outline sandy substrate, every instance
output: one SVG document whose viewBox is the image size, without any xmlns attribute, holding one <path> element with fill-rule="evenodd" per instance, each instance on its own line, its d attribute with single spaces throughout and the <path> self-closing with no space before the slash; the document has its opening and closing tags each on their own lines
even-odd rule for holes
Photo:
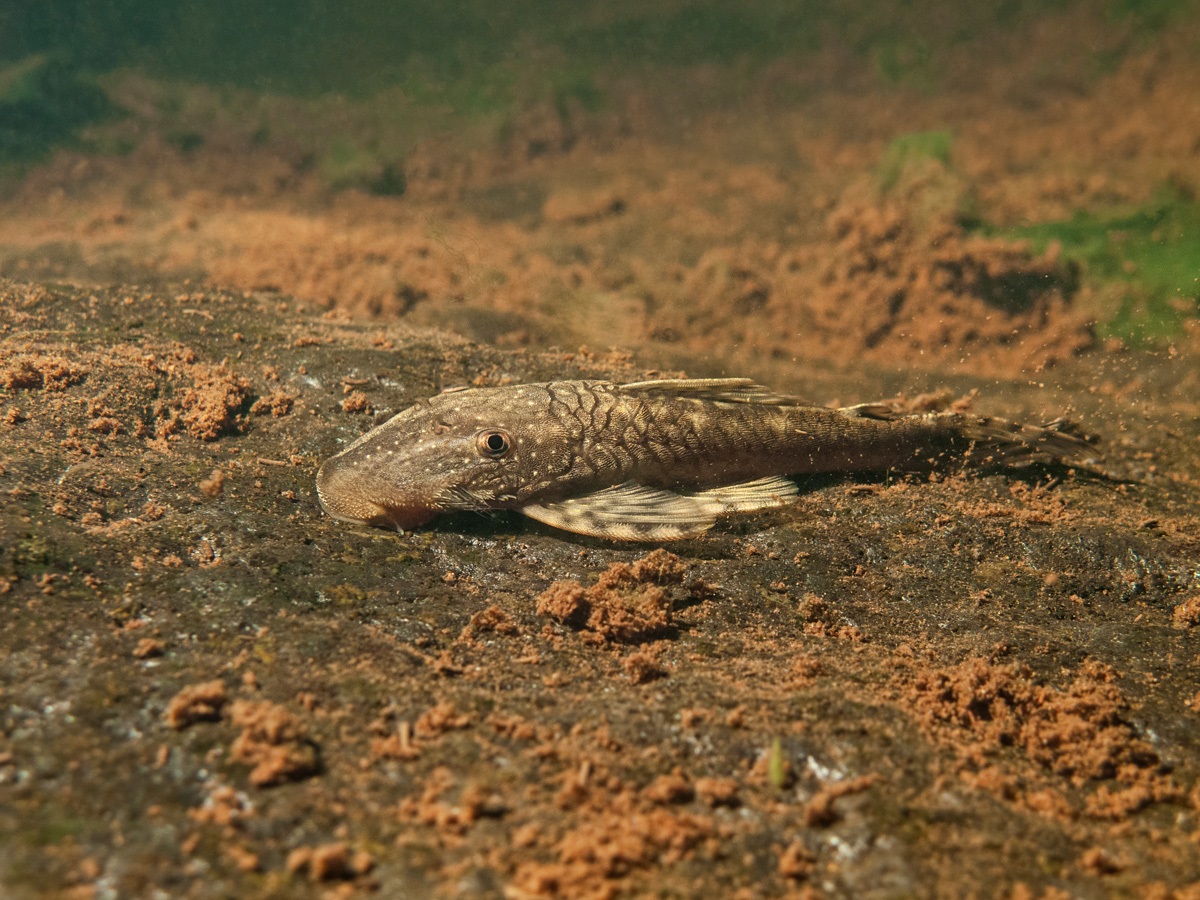
<svg viewBox="0 0 1200 900">
<path fill-rule="evenodd" d="M 691 896 L 1002 894 L 1008 896 L 1190 896 L 1197 889 L 1200 794 L 1200 622 L 1196 405 L 1176 366 L 1111 359 L 1094 394 L 1092 366 L 1061 367 L 1054 386 L 974 381 L 977 408 L 999 415 L 1044 414 L 1068 404 L 1106 440 L 1106 465 L 1129 483 L 1077 472 L 809 482 L 795 507 L 724 523 L 709 536 L 656 550 L 573 539 L 515 516 L 449 518 L 413 535 L 345 528 L 320 515 L 312 485 L 317 463 L 382 417 L 444 385 L 594 375 L 631 379 L 652 374 L 618 358 L 500 351 L 437 332 L 324 320 L 285 297 L 174 290 L 71 291 L 8 283 L 0 294 L 0 548 L 0 697 L 0 856 L 8 895 L 327 896 L 378 890 L 381 895 L 611 896 L 652 891 Z M 794 385 L 812 397 L 887 390 L 887 379 L 825 375 Z M 1175 400 L 1149 408 L 1146 392 Z"/>
</svg>

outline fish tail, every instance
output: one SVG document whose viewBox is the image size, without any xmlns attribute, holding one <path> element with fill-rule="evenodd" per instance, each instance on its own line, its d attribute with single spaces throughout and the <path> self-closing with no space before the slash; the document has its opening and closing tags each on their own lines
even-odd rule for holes
<svg viewBox="0 0 1200 900">
<path fill-rule="evenodd" d="M 988 417 L 950 413 L 958 419 L 958 431 L 969 443 L 964 459 L 967 464 L 977 466 L 1019 467 L 1034 464 L 1081 464 L 1094 455 L 1092 445 L 1095 439 L 1082 433 L 1074 424 L 1061 417 L 1039 426 L 1026 424 Z"/>
<path fill-rule="evenodd" d="M 957 463 L 971 467 L 1020 467 L 1035 464 L 1088 465 L 1087 461 L 1095 455 L 1092 446 L 1095 440 L 1066 419 L 1059 418 L 1039 426 L 954 411 L 907 415 L 885 404 L 865 404 L 841 409 L 843 415 L 890 424 L 899 439 L 897 457 L 906 456 L 916 469 Z"/>
</svg>

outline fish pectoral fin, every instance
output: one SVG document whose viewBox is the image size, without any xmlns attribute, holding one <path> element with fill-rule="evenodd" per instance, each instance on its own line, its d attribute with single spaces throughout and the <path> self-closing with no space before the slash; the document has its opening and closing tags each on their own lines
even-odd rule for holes
<svg viewBox="0 0 1200 900">
<path fill-rule="evenodd" d="M 738 484 L 723 486 L 693 493 L 680 493 L 630 482 L 560 502 L 528 505 L 520 508 L 520 512 L 547 525 L 576 533 L 615 540 L 638 541 L 666 541 L 696 536 L 708 531 L 720 515 L 777 507 L 798 494 L 798 488 L 790 479 L 772 476 Z"/>
<path fill-rule="evenodd" d="M 718 515 L 725 511 L 720 502 L 702 495 L 691 496 L 633 483 L 627 483 L 556 503 L 534 504 L 519 507 L 520 512 L 549 526 L 580 534 L 614 540 L 637 541 L 669 541 L 700 535 L 712 527 Z"/>
<path fill-rule="evenodd" d="M 773 405 L 806 406 L 810 404 L 798 398 L 779 394 L 746 378 L 719 378 L 715 379 L 667 379 L 636 382 L 618 385 L 619 391 L 656 396 L 672 396 L 716 402 Z"/>
<path fill-rule="evenodd" d="M 710 489 L 690 496 L 694 499 L 701 499 L 720 504 L 720 513 L 747 512 L 781 506 L 798 495 L 799 490 L 795 482 L 788 478 L 779 476 L 770 476 L 751 481 Z"/>
</svg>

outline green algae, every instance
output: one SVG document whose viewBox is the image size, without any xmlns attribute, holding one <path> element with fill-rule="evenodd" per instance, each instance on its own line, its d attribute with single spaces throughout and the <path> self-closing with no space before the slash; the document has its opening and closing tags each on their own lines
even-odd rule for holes
<svg viewBox="0 0 1200 900">
<path fill-rule="evenodd" d="M 1080 263 L 1084 281 L 1097 289 L 1103 307 L 1097 308 L 1099 335 L 1141 343 L 1159 341 L 1179 335 L 1187 322 L 1200 318 L 1200 201 L 1176 196 L 1138 208 L 1106 214 L 1080 211 L 1068 220 L 992 230 L 996 234 L 1030 241 L 1035 251 L 1042 252 L 1054 243 L 1064 256 Z"/>
</svg>

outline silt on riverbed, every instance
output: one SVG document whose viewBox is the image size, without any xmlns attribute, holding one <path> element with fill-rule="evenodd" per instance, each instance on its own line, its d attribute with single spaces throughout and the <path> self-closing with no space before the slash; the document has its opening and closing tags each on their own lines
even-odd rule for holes
<svg viewBox="0 0 1200 900">
<path fill-rule="evenodd" d="M 628 380 L 652 376 L 626 357 L 498 351 L 439 332 L 316 317 L 286 296 L 156 287 L 94 291 L 6 282 L 0 294 L 0 880 L 9 896 L 318 896 L 337 885 L 387 896 L 503 896 L 640 894 L 777 896 L 810 889 L 835 896 L 1110 894 L 1156 884 L 1162 896 L 1196 884 L 1200 759 L 1200 558 L 1196 408 L 1180 367 L 1110 358 L 1105 371 L 1066 364 L 1047 387 L 956 378 L 983 412 L 1028 420 L 1069 410 L 1104 438 L 1108 464 L 1124 481 L 1064 472 L 902 479 L 826 479 L 805 484 L 796 505 L 729 523 L 665 552 L 565 537 L 516 516 L 462 516 L 407 535 L 343 527 L 320 514 L 312 486 L 317 463 L 390 413 L 447 385 L 598 376 Z M 779 387 L 819 399 L 875 399 L 896 385 L 871 372 L 792 376 Z"/>
</svg>

